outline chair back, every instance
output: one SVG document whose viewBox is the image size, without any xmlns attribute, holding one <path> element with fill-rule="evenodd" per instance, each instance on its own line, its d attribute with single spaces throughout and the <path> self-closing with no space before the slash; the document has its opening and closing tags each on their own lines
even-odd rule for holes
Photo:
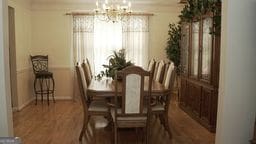
<svg viewBox="0 0 256 144">
<path fill-rule="evenodd" d="M 153 59 L 152 58 L 149 62 L 148 67 L 148 72 L 149 70 L 152 74 L 153 76 L 154 74 L 156 63 L 157 62 Z"/>
<path fill-rule="evenodd" d="M 175 80 L 176 74 L 176 69 L 173 62 L 170 62 L 172 63 L 166 65 L 166 72 L 165 77 L 163 81 L 163 86 L 164 84 L 165 88 L 168 88 L 170 92 L 169 95 L 165 96 L 164 100 L 165 108 L 167 111 L 169 108 L 169 106 L 171 98 L 172 93 Z"/>
<path fill-rule="evenodd" d="M 155 71 L 156 73 L 154 79 L 154 80 L 159 82 L 162 83 L 163 81 L 165 69 L 165 64 L 163 60 L 162 60 L 158 62 L 157 66 L 157 70 Z"/>
<path fill-rule="evenodd" d="M 144 115 L 145 116 L 148 114 L 150 105 L 150 101 L 152 84 L 152 77 L 151 72 L 146 71 L 140 67 L 136 66 L 130 66 L 118 72 L 117 73 L 116 77 L 115 92 L 115 100 L 116 106 L 118 103 L 118 89 L 118 85 L 121 85 L 121 100 L 122 98 L 121 107 L 121 112 L 117 114 L 117 107 L 115 110 L 116 115 L 119 116 L 140 116 Z M 148 83 L 144 83 L 144 81 L 145 77 L 149 77 Z M 117 77 L 119 77 L 123 80 L 121 82 L 117 82 Z M 144 91 L 144 88 L 147 88 L 147 91 Z M 145 100 L 144 96 L 146 96 Z M 147 106 L 145 109 L 145 105 Z"/>
<path fill-rule="evenodd" d="M 81 65 L 83 69 L 84 74 L 86 79 L 87 85 L 89 85 L 92 79 L 92 74 L 91 76 L 90 68 L 87 62 L 83 61 L 83 63 Z"/>
<path fill-rule="evenodd" d="M 31 56 L 30 54 L 31 63 L 32 61 L 33 70 L 35 74 L 41 72 L 48 71 L 48 55 L 39 55 Z"/>
<path fill-rule="evenodd" d="M 91 78 L 93 78 L 92 69 L 91 65 L 88 58 L 86 58 L 86 60 L 88 67 Z"/>
<path fill-rule="evenodd" d="M 88 105 L 89 99 L 88 101 L 87 90 L 87 85 L 85 76 L 83 70 L 83 68 L 77 63 L 76 67 L 76 71 L 78 83 L 80 93 L 81 99 L 83 106 L 87 112 Z"/>
<path fill-rule="evenodd" d="M 173 72 L 174 72 L 175 67 L 173 62 L 172 62 L 168 64 L 167 63 L 165 70 L 165 74 L 163 82 L 163 84 L 166 88 L 170 88 L 171 85 L 172 87 L 172 81 L 173 83 L 172 78 L 173 77 L 171 77 Z"/>
</svg>

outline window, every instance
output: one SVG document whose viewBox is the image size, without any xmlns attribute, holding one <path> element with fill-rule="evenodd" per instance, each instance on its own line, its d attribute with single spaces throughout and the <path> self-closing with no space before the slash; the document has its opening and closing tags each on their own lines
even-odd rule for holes
<svg viewBox="0 0 256 144">
<path fill-rule="evenodd" d="M 108 63 L 108 56 L 112 54 L 114 50 L 118 50 L 123 48 L 126 49 L 126 54 L 127 60 L 130 60 L 137 65 L 142 66 L 147 66 L 148 56 L 148 16 L 132 16 L 128 18 L 125 22 L 119 22 L 115 23 L 102 21 L 92 16 L 73 16 L 73 38 L 74 58 L 74 62 L 81 62 L 83 59 L 88 58 L 92 64 L 93 70 L 95 75 L 99 73 L 103 69 L 102 65 Z"/>
</svg>

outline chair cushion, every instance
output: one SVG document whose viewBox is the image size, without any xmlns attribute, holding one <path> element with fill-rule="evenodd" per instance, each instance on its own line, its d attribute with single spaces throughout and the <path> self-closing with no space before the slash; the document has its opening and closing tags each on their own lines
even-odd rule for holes
<svg viewBox="0 0 256 144">
<path fill-rule="evenodd" d="M 157 105 L 152 106 L 152 112 L 160 112 L 165 110 L 164 105 L 159 103 L 155 104 Z"/>
<path fill-rule="evenodd" d="M 42 71 L 35 73 L 36 78 L 49 78 L 53 77 L 53 73 L 51 72 L 45 71 Z"/>
<path fill-rule="evenodd" d="M 91 112 L 108 112 L 108 108 L 109 110 L 107 103 L 104 101 L 100 101 L 96 100 L 94 101 L 93 101 L 90 103 L 88 111 Z"/>
<path fill-rule="evenodd" d="M 135 116 L 137 117 L 133 116 L 126 116 L 120 117 L 122 116 L 118 117 L 117 116 L 117 121 L 146 121 L 147 120 L 147 116 Z M 111 109 L 111 114 L 114 121 L 115 121 L 115 109 Z M 117 109 L 117 113 L 120 114 L 121 114 L 121 109 Z M 147 114 L 146 113 L 147 109 L 144 109 L 143 113 Z"/>
</svg>

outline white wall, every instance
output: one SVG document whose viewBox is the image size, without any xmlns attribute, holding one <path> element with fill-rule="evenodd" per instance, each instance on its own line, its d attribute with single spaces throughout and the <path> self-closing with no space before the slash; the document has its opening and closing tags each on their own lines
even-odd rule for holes
<svg viewBox="0 0 256 144">
<path fill-rule="evenodd" d="M 10 87 L 9 64 L 8 57 L 9 59 L 8 46 L 8 37 L 7 14 L 7 4 L 5 0 L 0 1 L 0 32 L 1 30 L 0 37 L 0 137 L 5 137 L 14 135 L 13 134 L 12 114 L 11 108 L 11 104 L 10 97 L 11 97 L 10 92 Z"/>
<path fill-rule="evenodd" d="M 255 92 L 256 78 L 256 40 L 255 25 L 256 27 L 256 0 L 223 0 L 222 36 L 221 51 L 220 84 L 219 93 L 218 114 L 217 125 L 216 144 L 249 144 L 249 140 L 253 138 L 253 128 L 256 111 L 256 96 Z"/>
</svg>

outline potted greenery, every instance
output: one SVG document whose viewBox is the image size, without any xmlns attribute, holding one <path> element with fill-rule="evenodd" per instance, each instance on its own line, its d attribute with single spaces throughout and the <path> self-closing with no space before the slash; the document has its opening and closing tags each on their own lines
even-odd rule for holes
<svg viewBox="0 0 256 144">
<path fill-rule="evenodd" d="M 176 88 L 175 88 L 177 92 L 178 92 L 180 85 L 180 79 L 179 75 L 181 70 L 180 61 L 180 57 L 181 49 L 180 45 L 181 37 L 181 28 L 179 24 L 169 24 L 169 29 L 168 33 L 169 37 L 167 41 L 167 45 L 165 51 L 166 49 L 167 58 L 173 62 L 176 68 L 175 69 L 177 74 L 176 81 Z"/>
<path fill-rule="evenodd" d="M 105 69 L 105 71 L 101 71 L 97 76 L 98 79 L 102 78 L 103 76 L 110 77 L 114 79 L 116 72 L 117 71 L 121 70 L 126 67 L 129 66 L 133 65 L 134 64 L 130 62 L 132 61 L 128 61 L 128 63 L 125 58 L 125 49 L 121 49 L 118 51 L 113 51 L 113 54 L 109 56 L 109 64 L 107 65 L 103 65 L 103 66 Z"/>
<path fill-rule="evenodd" d="M 181 34 L 181 28 L 179 24 L 175 25 L 177 24 L 169 24 L 169 29 L 168 33 L 169 37 L 167 41 L 167 45 L 166 50 L 167 58 L 172 61 L 173 61 L 177 71 L 177 74 L 179 74 L 180 70 L 180 48 L 181 50 L 180 46 Z"/>
</svg>

